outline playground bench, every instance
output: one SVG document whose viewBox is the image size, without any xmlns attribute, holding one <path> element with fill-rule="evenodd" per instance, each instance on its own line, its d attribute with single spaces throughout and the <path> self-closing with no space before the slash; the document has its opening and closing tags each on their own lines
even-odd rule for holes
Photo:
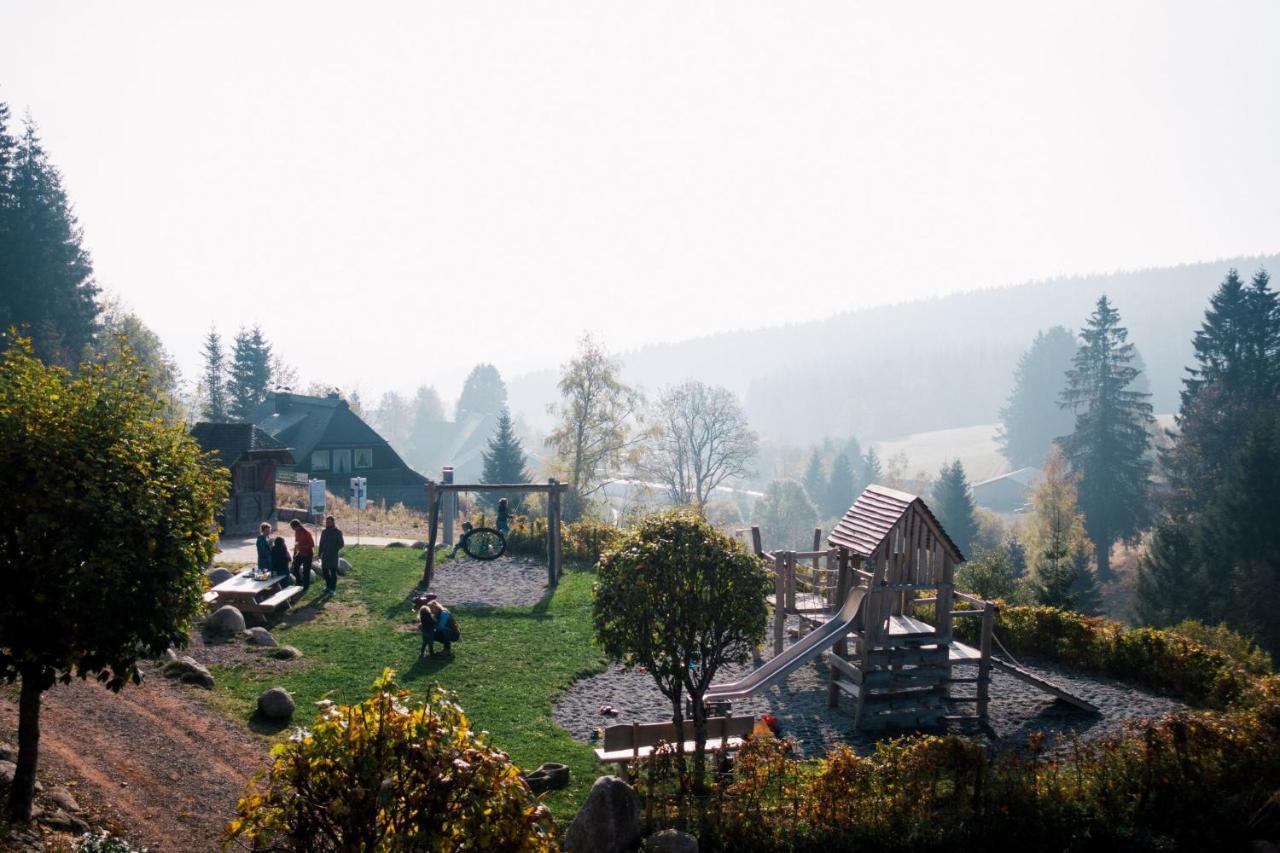
<svg viewBox="0 0 1280 853">
<path fill-rule="evenodd" d="M 605 728 L 601 748 L 594 750 L 600 763 L 615 763 L 621 765 L 650 756 L 659 744 L 676 742 L 675 722 L 619 724 Z M 751 716 L 735 717 L 708 717 L 706 748 L 710 750 L 739 748 L 744 742 L 745 736 L 751 733 L 755 724 L 755 718 Z M 683 749 L 691 753 L 695 747 L 694 727 L 692 720 L 685 720 L 683 726 Z"/>
</svg>

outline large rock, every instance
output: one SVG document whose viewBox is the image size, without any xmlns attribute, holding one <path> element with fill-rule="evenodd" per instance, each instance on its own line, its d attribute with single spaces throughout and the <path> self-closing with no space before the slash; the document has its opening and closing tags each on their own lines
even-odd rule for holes
<svg viewBox="0 0 1280 853">
<path fill-rule="evenodd" d="M 650 836 L 646 839 L 643 848 L 648 853 L 698 853 L 699 847 L 697 839 L 693 836 L 675 829 L 666 829 Z"/>
<path fill-rule="evenodd" d="M 291 695 L 283 687 L 273 687 L 263 692 L 258 699 L 257 706 L 260 713 L 269 719 L 278 720 L 290 719 L 295 709 L 295 704 Z"/>
<path fill-rule="evenodd" d="M 234 575 L 230 570 L 224 567 L 216 567 L 206 571 L 206 576 L 212 585 L 216 585 L 231 579 Z"/>
<path fill-rule="evenodd" d="M 240 610 L 230 605 L 224 605 L 208 617 L 206 621 L 206 626 L 215 631 L 234 634 L 245 630 L 245 619 Z"/>
<path fill-rule="evenodd" d="M 76 813 L 82 810 L 80 806 L 72 794 L 64 788 L 55 788 L 45 794 L 45 798 L 59 808 L 70 813 Z"/>
<path fill-rule="evenodd" d="M 16 765 L 14 761 L 4 760 L 0 760 L 0 784 L 7 786 L 12 785 L 16 772 Z"/>
<path fill-rule="evenodd" d="M 184 683 L 198 684 L 203 687 L 211 689 L 214 685 L 214 680 L 209 670 L 189 656 L 184 656 L 179 659 L 165 664 L 162 671 L 167 677 L 178 678 Z"/>
<path fill-rule="evenodd" d="M 265 627 L 253 627 L 246 630 L 248 642 L 255 645 L 274 647 L 279 644 Z"/>
<path fill-rule="evenodd" d="M 61 809 L 57 809 L 40 817 L 39 822 L 45 826 L 58 831 L 78 834 L 88 832 L 90 826 L 83 818 L 69 814 Z"/>
<path fill-rule="evenodd" d="M 596 780 L 584 803 L 566 832 L 564 848 L 567 853 L 622 853 L 633 849 L 641 839 L 640 800 L 630 786 L 617 776 L 602 776 Z"/>
<path fill-rule="evenodd" d="M 0 761 L 16 761 L 17 749 L 8 743 L 0 742 Z"/>
<path fill-rule="evenodd" d="M 345 558 L 340 557 L 338 561 L 338 574 L 342 576 L 346 576 L 352 571 L 352 567 L 348 560 Z"/>
<path fill-rule="evenodd" d="M 271 653 L 274 658 L 285 660 L 300 658 L 304 655 L 299 649 L 291 645 L 283 645 L 278 647 Z"/>
</svg>

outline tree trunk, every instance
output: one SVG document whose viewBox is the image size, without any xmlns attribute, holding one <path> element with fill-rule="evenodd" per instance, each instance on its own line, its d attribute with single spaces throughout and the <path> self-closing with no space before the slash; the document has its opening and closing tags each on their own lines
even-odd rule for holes
<svg viewBox="0 0 1280 853">
<path fill-rule="evenodd" d="M 676 752 L 675 761 L 680 782 L 680 788 L 682 792 L 687 790 L 687 779 L 683 745 L 684 741 L 683 734 L 683 710 L 682 706 L 683 692 L 672 698 L 673 706 L 673 719 L 676 735 Z"/>
<path fill-rule="evenodd" d="M 1099 542 L 1095 544 L 1095 550 L 1097 565 L 1097 574 L 1100 581 L 1110 581 L 1113 577 L 1111 568 L 1110 557 L 1111 543 L 1105 543 Z"/>
<path fill-rule="evenodd" d="M 694 766 L 693 773 L 693 788 L 696 794 L 704 793 L 705 787 L 707 722 L 702 692 L 693 696 L 693 714 L 695 741 Z"/>
<path fill-rule="evenodd" d="M 26 822 L 30 820 L 35 790 L 39 745 L 39 716 L 42 689 L 38 672 L 24 671 L 21 677 L 21 688 L 19 704 L 18 754 L 15 774 L 8 801 L 8 815 L 11 822 Z"/>
</svg>

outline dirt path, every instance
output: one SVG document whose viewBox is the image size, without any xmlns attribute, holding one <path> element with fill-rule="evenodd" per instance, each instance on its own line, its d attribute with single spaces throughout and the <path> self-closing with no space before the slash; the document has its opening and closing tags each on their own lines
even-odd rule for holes
<svg viewBox="0 0 1280 853">
<path fill-rule="evenodd" d="M 57 686 L 46 693 L 42 708 L 40 777 L 46 784 L 67 782 L 95 825 L 104 825 L 153 851 L 211 851 L 220 849 L 220 836 L 249 777 L 267 762 L 269 743 L 238 725 L 216 715 L 190 692 L 201 688 L 179 685 L 149 671 L 143 683 L 114 695 L 93 682 Z M 15 696 L 0 693 L 0 735 L 15 743 L 17 716 Z"/>
</svg>

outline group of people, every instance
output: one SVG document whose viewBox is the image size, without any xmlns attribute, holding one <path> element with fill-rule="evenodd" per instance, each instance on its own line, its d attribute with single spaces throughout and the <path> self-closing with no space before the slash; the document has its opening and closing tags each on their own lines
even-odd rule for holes
<svg viewBox="0 0 1280 853">
<path fill-rule="evenodd" d="M 260 573 L 273 575 L 292 574 L 296 582 L 305 591 L 310 587 L 313 562 L 318 549 L 320 561 L 320 571 L 325 581 L 325 597 L 332 597 L 336 592 L 340 553 L 345 544 L 342 532 L 337 526 L 334 516 L 326 516 L 318 547 L 313 534 L 296 518 L 289 523 L 294 535 L 292 558 L 283 537 L 270 538 L 271 528 L 270 523 L 262 522 L 257 540 L 257 568 Z"/>
</svg>

